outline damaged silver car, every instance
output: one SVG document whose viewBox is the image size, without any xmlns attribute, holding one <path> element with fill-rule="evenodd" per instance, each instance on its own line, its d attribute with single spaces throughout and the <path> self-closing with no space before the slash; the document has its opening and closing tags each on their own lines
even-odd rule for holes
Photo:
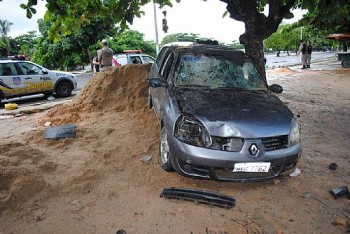
<svg viewBox="0 0 350 234">
<path fill-rule="evenodd" d="M 224 46 L 189 43 L 178 43 L 164 45 L 151 69 L 149 84 L 149 103 L 154 109 L 161 126 L 160 149 L 161 167 L 167 171 L 175 170 L 182 175 L 193 177 L 232 181 L 255 181 L 274 178 L 295 168 L 300 156 L 301 149 L 298 123 L 292 112 L 288 109 L 274 93 L 282 93 L 282 87 L 276 84 L 268 86 L 250 59 L 241 51 L 234 50 Z"/>
</svg>

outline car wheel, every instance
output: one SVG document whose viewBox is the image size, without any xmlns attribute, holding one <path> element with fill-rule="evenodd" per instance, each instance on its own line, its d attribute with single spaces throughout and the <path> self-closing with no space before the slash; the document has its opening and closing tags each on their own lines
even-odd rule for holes
<svg viewBox="0 0 350 234">
<path fill-rule="evenodd" d="M 350 68 L 350 60 L 343 60 L 341 64 L 342 67 L 345 68 Z"/>
<path fill-rule="evenodd" d="M 174 170 L 171 162 L 171 158 L 172 156 L 170 150 L 168 139 L 168 133 L 165 127 L 163 127 L 161 133 L 160 145 L 159 149 L 160 157 L 160 162 L 161 166 L 164 170 L 169 172 Z"/>
<path fill-rule="evenodd" d="M 61 81 L 63 82 L 58 83 L 56 87 L 56 90 L 55 91 L 58 97 L 69 97 L 71 95 L 72 91 L 72 87 L 70 83 L 66 81 Z"/>
</svg>

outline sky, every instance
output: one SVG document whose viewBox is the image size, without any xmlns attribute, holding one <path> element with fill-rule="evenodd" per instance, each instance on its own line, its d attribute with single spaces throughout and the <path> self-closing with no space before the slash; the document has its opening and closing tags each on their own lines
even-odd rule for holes
<svg viewBox="0 0 350 234">
<path fill-rule="evenodd" d="M 183 0 L 179 3 L 174 2 L 174 6 L 161 9 L 157 8 L 157 19 L 159 38 L 160 43 L 162 38 L 167 35 L 177 33 L 195 33 L 202 37 L 213 38 L 228 44 L 239 40 L 239 36 L 244 33 L 244 23 L 236 21 L 227 16 L 224 18 L 222 17 L 226 9 L 226 4 L 218 0 L 208 0 L 204 3 L 203 0 Z M 15 37 L 21 34 L 25 34 L 29 31 L 38 30 L 37 20 L 43 17 L 46 11 L 45 0 L 38 0 L 37 12 L 32 19 L 26 18 L 26 11 L 20 8 L 20 3 L 26 3 L 28 0 L 2 0 L 0 3 L 0 19 L 9 21 L 13 23 L 10 30 L 9 36 Z M 146 14 L 140 18 L 135 18 L 133 24 L 129 27 L 144 34 L 146 40 L 151 40 L 155 41 L 154 8 L 152 2 L 141 8 Z M 164 17 L 162 13 L 163 9 L 167 11 L 167 20 L 169 28 L 167 34 L 162 31 L 162 20 Z M 294 11 L 295 17 L 291 22 L 301 18 L 302 11 Z"/>
</svg>

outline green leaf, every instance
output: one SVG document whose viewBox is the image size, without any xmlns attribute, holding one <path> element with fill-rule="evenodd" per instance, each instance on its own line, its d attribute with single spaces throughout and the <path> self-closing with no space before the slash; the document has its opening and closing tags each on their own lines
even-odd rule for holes
<svg viewBox="0 0 350 234">
<path fill-rule="evenodd" d="M 32 12 L 28 9 L 27 8 L 26 14 L 27 18 L 31 19 L 32 17 Z"/>
<path fill-rule="evenodd" d="M 222 14 L 222 18 L 224 18 L 228 15 L 228 11 L 225 11 L 223 15 Z"/>
<path fill-rule="evenodd" d="M 28 0 L 28 7 L 33 7 L 31 6 L 37 5 L 37 0 Z"/>
<path fill-rule="evenodd" d="M 37 12 L 35 8 L 31 7 L 30 9 L 33 14 L 36 14 Z"/>
<path fill-rule="evenodd" d="M 20 7 L 23 9 L 27 9 L 27 5 L 26 5 L 22 3 L 21 5 L 20 3 Z"/>
</svg>

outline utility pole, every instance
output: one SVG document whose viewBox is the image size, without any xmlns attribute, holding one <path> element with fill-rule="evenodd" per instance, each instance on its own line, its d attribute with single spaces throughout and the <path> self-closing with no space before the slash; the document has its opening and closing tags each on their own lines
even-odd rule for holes
<svg viewBox="0 0 350 234">
<path fill-rule="evenodd" d="M 156 46 L 156 53 L 158 56 L 159 50 L 159 42 L 158 33 L 157 18 L 156 5 L 155 0 L 153 1 L 154 9 L 154 18 L 155 30 Z"/>
</svg>

